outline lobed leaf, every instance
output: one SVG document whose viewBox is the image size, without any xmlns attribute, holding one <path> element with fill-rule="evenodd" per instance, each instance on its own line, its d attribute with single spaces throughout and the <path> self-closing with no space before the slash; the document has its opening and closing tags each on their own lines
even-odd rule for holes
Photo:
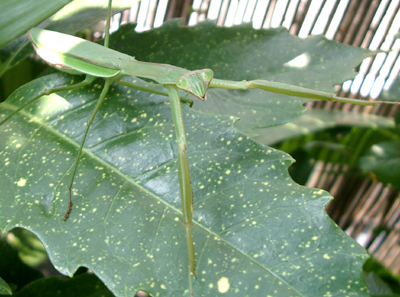
<svg viewBox="0 0 400 297">
<path fill-rule="evenodd" d="M 43 98 L 30 106 L 0 127 L 0 135 L 5 141 L 0 142 L 0 182 L 1 189 L 0 228 L 5 232 L 17 226 L 24 227 L 37 235 L 48 251 L 52 262 L 59 271 L 71 276 L 79 266 L 90 267 L 116 296 L 132 296 L 140 289 L 158 296 L 184 296 L 188 294 L 186 244 L 180 205 L 176 158 L 176 143 L 168 98 L 115 85 L 111 89 L 90 130 L 79 165 L 74 187 L 74 204 L 70 218 L 64 223 L 62 217 L 67 208 L 69 178 L 87 119 L 100 93 L 101 83 L 83 89 L 55 94 Z M 286 169 L 294 161 L 289 155 L 257 143 L 233 127 L 234 119 L 228 116 L 216 116 L 196 111 L 184 106 L 183 115 L 189 145 L 187 151 L 194 195 L 194 220 L 193 233 L 195 245 L 198 280 L 194 282 L 195 296 L 355 296 L 369 296 L 360 269 L 368 256 L 364 249 L 340 230 L 325 213 L 324 206 L 332 198 L 325 191 L 298 186 L 290 178 Z M 1 115 L 7 114 L 46 88 L 71 83 L 69 76 L 54 74 L 34 81 L 16 91 L 1 107 Z M 138 85 L 147 84 L 133 78 Z"/>
</svg>

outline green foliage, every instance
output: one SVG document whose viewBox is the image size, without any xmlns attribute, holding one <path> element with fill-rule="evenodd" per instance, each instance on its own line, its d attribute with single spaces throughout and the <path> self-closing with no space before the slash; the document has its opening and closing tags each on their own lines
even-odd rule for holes
<svg viewBox="0 0 400 297">
<path fill-rule="evenodd" d="M 100 280 L 95 275 L 86 273 L 74 277 L 70 279 L 65 279 L 59 276 L 56 277 L 42 278 L 31 283 L 14 295 L 17 297 L 68 297 L 72 296 L 77 297 L 85 297 L 89 296 L 94 297 L 112 297 L 114 296 Z"/>
<path fill-rule="evenodd" d="M 0 236 L 0 275 L 2 280 L 0 285 L 2 289 L 0 289 L 0 294 L 6 294 L 6 291 L 16 291 L 20 289 L 26 285 L 44 276 L 40 272 L 33 269 L 21 261 L 18 256 L 18 252 L 14 249 Z"/>
<path fill-rule="evenodd" d="M 59 10 L 65 5 L 73 0 L 53 0 L 55 1 L 39 0 L 30 1 L 22 0 L 3 0 L 0 4 L 0 19 L 2 20 L 0 24 L 0 48 L 24 33 L 30 28 L 39 24 L 42 20 L 47 18 Z"/>
<path fill-rule="evenodd" d="M 82 30 L 106 18 L 107 14 L 107 5 L 106 1 L 91 0 L 53 0 L 49 1 L 45 0 L 2 0 L 0 4 L 0 75 L 2 78 L 2 91 L 5 96 L 10 94 L 9 89 L 11 85 L 19 86 L 26 82 L 26 77 L 31 72 L 26 70 L 27 66 L 15 73 L 15 67 L 28 56 L 33 53 L 33 49 L 26 34 L 25 33 L 34 26 L 40 23 L 47 29 L 65 33 L 72 34 Z M 113 0 L 113 11 L 114 13 L 131 7 L 133 0 Z M 55 15 L 48 19 L 48 16 L 58 11 Z M 23 17 L 17 17 L 16 13 L 23 15 Z M 71 2 L 60 10 L 58 10 L 69 2 Z M 12 39 L 22 34 L 18 39 Z"/>
<path fill-rule="evenodd" d="M 399 276 L 395 276 L 392 272 L 385 268 L 378 262 L 373 258 L 369 258 L 366 262 L 363 268 L 365 273 L 368 286 L 370 293 L 372 297 L 396 297 L 400 296 L 400 280 Z"/>
<path fill-rule="evenodd" d="M 158 296 L 181 296 L 187 293 L 187 258 L 177 176 L 176 144 L 168 97 L 113 85 L 90 130 L 79 165 L 73 192 L 73 210 L 67 222 L 61 221 L 67 206 L 69 178 L 87 119 L 99 95 L 102 81 L 98 79 L 93 85 L 77 90 L 55 94 L 38 100 L 0 127 L 0 162 L 5 165 L 0 168 L 0 204 L 0 227 L 4 232 L 20 226 L 34 232 L 44 244 L 55 267 L 61 272 L 71 277 L 80 266 L 89 267 L 116 296 L 132 296 L 140 289 Z M 331 197 L 324 191 L 302 187 L 291 181 L 287 169 L 293 161 L 289 155 L 261 144 L 241 132 L 254 136 L 254 128 L 265 128 L 291 121 L 305 112 L 302 99 L 256 91 L 211 90 L 207 102 L 195 102 L 194 109 L 184 106 L 184 121 L 189 145 L 187 151 L 194 195 L 194 237 L 198 278 L 194 283 L 195 296 L 324 296 L 369 296 L 361 268 L 368 255 L 358 244 L 342 232 L 326 215 L 324 207 Z M 320 37 L 313 37 L 303 40 L 291 36 L 282 29 L 257 31 L 247 25 L 231 28 L 220 28 L 208 23 L 189 28 L 178 27 L 176 22 L 169 22 L 161 28 L 139 34 L 135 33 L 132 26 L 124 26 L 111 40 L 113 49 L 133 55 L 139 60 L 166 63 L 191 69 L 210 67 L 215 71 L 216 77 L 226 79 L 246 79 L 261 78 L 332 91 L 332 85 L 353 77 L 352 70 L 369 52 L 337 44 Z M 80 78 L 57 73 L 33 81 L 17 90 L 0 107 L 1 116 L 5 116 L 46 89 L 77 82 Z M 74 281 L 80 285 L 96 283 L 94 276 L 84 275 L 66 282 L 59 279 L 38 280 L 18 293 L 33 296 L 34 288 L 59 286 L 69 288 Z M 158 88 L 153 84 L 134 78 L 125 79 L 143 88 Z M 296 57 L 305 57 L 306 64 L 293 64 Z M 103 286 L 93 296 L 102 292 Z"/>
<path fill-rule="evenodd" d="M 305 134 L 305 136 L 297 137 L 288 139 L 276 145 L 277 148 L 291 154 L 296 151 L 303 153 L 305 158 L 350 166 L 351 168 L 360 169 L 367 175 L 379 181 L 393 186 L 399 188 L 400 172 L 399 150 L 400 144 L 400 132 L 399 128 L 395 126 L 393 120 L 388 119 L 372 115 L 363 115 L 363 119 L 358 126 L 351 128 L 350 124 L 360 118 L 352 116 L 351 122 L 344 120 L 351 115 L 336 113 L 336 120 L 332 121 L 328 119 L 319 127 L 310 128 L 309 124 L 318 121 L 318 116 L 313 121 L 307 118 L 304 120 L 300 119 L 295 121 L 298 125 L 291 124 L 281 127 L 273 128 L 278 132 L 282 132 L 276 137 L 264 137 L 259 140 L 283 139 L 283 136 Z M 317 116 L 322 114 L 329 116 L 333 112 L 315 112 L 311 113 Z M 317 131 L 318 132 L 307 134 L 303 131 Z M 330 127 L 330 129 L 321 129 Z"/>
<path fill-rule="evenodd" d="M 60 276 L 54 277 L 44 277 L 39 271 L 34 269 L 22 262 L 18 256 L 18 251 L 7 243 L 4 238 L 0 238 L 0 259 L 2 259 L 0 265 L 0 274 L 4 279 L 0 278 L 0 295 L 10 295 L 20 297 L 27 296 L 32 297 L 39 296 L 43 297 L 45 296 L 52 297 L 57 296 L 61 297 L 63 296 L 68 297 L 73 296 L 77 297 L 82 296 L 110 297 L 114 296 L 96 276 L 92 274 L 84 273 L 77 275 L 70 279 L 61 278 Z M 30 232 L 25 232 L 19 239 L 28 238 L 32 238 L 33 234 L 27 234 Z M 14 288 L 12 293 L 10 287 Z"/>
<path fill-rule="evenodd" d="M 202 23 L 194 27 L 179 27 L 179 21 L 175 20 L 166 23 L 160 28 L 141 33 L 135 33 L 132 25 L 123 26 L 110 38 L 110 47 L 133 56 L 138 60 L 159 63 L 167 63 L 189 69 L 212 68 L 216 78 L 239 80 L 265 79 L 328 92 L 335 92 L 333 85 L 355 77 L 354 68 L 373 52 L 337 43 L 320 36 L 314 36 L 304 39 L 288 34 L 284 28 L 264 30 L 254 30 L 250 24 L 229 28 L 217 27 L 211 22 Z M 241 118 L 234 126 L 249 135 L 256 136 L 262 132 L 254 130 L 283 124 L 293 120 L 304 114 L 306 110 L 303 104 L 305 99 L 257 90 L 251 90 L 244 92 L 236 90 L 209 89 L 207 102 L 195 102 L 193 109 L 214 114 L 224 114 Z"/>
<path fill-rule="evenodd" d="M 12 295 L 12 291 L 9 285 L 1 278 L 0 279 L 0 294 L 3 295 Z"/>
<path fill-rule="evenodd" d="M 388 184 L 390 184 L 400 189 L 400 141 L 398 140 L 396 141 L 387 141 L 378 143 L 371 146 L 369 150 L 365 154 L 359 161 L 360 167 L 364 170 L 372 172 L 378 180 Z"/>
</svg>

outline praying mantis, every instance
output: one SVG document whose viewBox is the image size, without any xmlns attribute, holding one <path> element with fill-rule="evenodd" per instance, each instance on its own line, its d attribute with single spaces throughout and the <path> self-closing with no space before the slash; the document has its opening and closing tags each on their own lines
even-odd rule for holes
<svg viewBox="0 0 400 297">
<path fill-rule="evenodd" d="M 296 96 L 320 100 L 339 101 L 367 105 L 375 105 L 379 102 L 367 102 L 338 97 L 332 94 L 279 83 L 262 80 L 246 81 L 232 81 L 215 79 L 211 69 L 206 69 L 190 71 L 185 69 L 169 65 L 140 62 L 129 56 L 81 39 L 60 33 L 34 28 L 29 32 L 32 43 L 41 57 L 50 64 L 64 71 L 76 74 L 87 74 L 86 79 L 76 85 L 63 88 L 54 89 L 50 92 L 57 92 L 81 87 L 92 82 L 97 77 L 105 78 L 105 83 L 97 104 L 89 118 L 85 133 L 78 152 L 69 186 L 69 202 L 67 210 L 64 216 L 64 221 L 70 216 L 72 208 L 72 189 L 75 175 L 86 137 L 95 116 L 106 96 L 110 86 L 114 82 L 118 83 L 123 76 L 132 76 L 150 79 L 165 87 L 169 95 L 178 146 L 178 155 L 177 159 L 183 218 L 186 235 L 189 263 L 189 293 L 193 295 L 191 274 L 196 278 L 195 261 L 195 256 L 191 231 L 192 221 L 192 193 L 188 163 L 186 156 L 186 139 L 178 89 L 185 91 L 202 100 L 206 99 L 208 87 L 244 90 L 254 88 Z M 0 124 L 1 125 L 28 105 L 24 105 L 5 118 Z M 37 99 L 33 99 L 29 104 Z"/>
</svg>

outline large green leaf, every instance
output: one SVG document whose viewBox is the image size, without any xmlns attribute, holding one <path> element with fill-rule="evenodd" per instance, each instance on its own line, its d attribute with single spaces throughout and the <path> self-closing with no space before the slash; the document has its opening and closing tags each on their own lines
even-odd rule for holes
<svg viewBox="0 0 400 297">
<path fill-rule="evenodd" d="M 0 186 L 1 190 L 0 227 L 6 231 L 18 226 L 31 230 L 41 239 L 57 269 L 71 276 L 80 265 L 92 269 L 117 296 L 131 296 L 139 289 L 161 296 L 182 296 L 188 289 L 186 245 L 180 205 L 176 158 L 176 143 L 168 98 L 118 86 L 113 86 L 89 133 L 79 165 L 74 187 L 74 205 L 70 218 L 64 223 L 62 217 L 67 207 L 69 179 L 88 116 L 98 97 L 102 85 L 96 84 L 87 88 L 45 97 L 30 106 L 0 127 L 0 163 Z M 257 143 L 234 128 L 234 109 L 222 110 L 226 115 L 215 115 L 194 110 L 184 105 L 184 121 L 189 145 L 187 150 L 194 193 L 194 222 L 193 231 L 197 261 L 198 280 L 194 284 L 195 296 L 291 296 L 369 296 L 360 270 L 367 253 L 335 225 L 324 212 L 324 206 L 331 198 L 326 192 L 299 186 L 290 179 L 287 169 L 293 161 L 289 155 Z M 276 49 L 276 56 L 271 61 L 277 60 L 283 44 L 293 38 L 281 30 L 256 31 L 247 26 L 220 29 L 208 24 L 188 29 L 180 29 L 172 22 L 150 36 L 155 49 L 161 42 L 172 56 L 165 56 L 163 62 L 191 68 L 213 67 L 220 78 L 268 78 L 263 74 L 269 63 L 262 53 Z M 288 121 L 302 113 L 301 100 L 276 98 L 259 92 L 223 92 L 212 90 L 209 101 L 228 102 L 226 106 L 238 106 L 245 111 L 247 104 L 254 104 L 248 111 L 263 110 L 263 116 L 252 118 L 244 111 L 245 124 L 243 130 L 250 131 L 252 127 L 272 125 Z M 58 73 L 32 82 L 16 91 L 1 107 L 3 116 L 47 88 L 70 83 L 70 77 Z M 170 33 L 178 30 L 185 35 L 189 50 L 181 42 L 177 51 Z M 290 75 L 291 66 L 283 69 L 281 61 L 275 67 L 281 71 L 275 77 L 296 77 L 299 73 Z M 337 44 L 321 40 L 302 45 L 315 48 L 328 42 L 327 50 L 338 49 Z M 190 64 L 182 65 L 173 61 L 181 53 Z M 150 53 L 151 46 L 139 39 L 137 43 Z M 241 96 L 259 101 L 242 104 Z M 288 62 L 300 54 L 290 55 L 283 51 Z M 319 81 L 318 85 L 331 86 L 333 82 Z M 269 114 L 277 118 L 264 121 L 263 117 Z M 345 80 L 351 70 L 343 70 Z M 248 61 L 239 63 L 238 55 Z M 314 78 L 308 79 L 304 69 L 304 79 L 311 82 Z M 228 53 L 237 51 L 232 60 Z M 254 46 L 260 55 L 250 51 Z M 273 36 L 268 43 L 263 37 Z M 307 71 L 324 68 L 320 65 Z M 203 29 L 209 38 L 203 39 Z M 129 35 L 119 35 L 129 41 Z M 140 85 L 145 83 L 133 78 Z M 205 42 L 211 40 L 214 47 Z"/>
<path fill-rule="evenodd" d="M 133 56 L 138 60 L 161 63 L 167 63 L 189 69 L 213 68 L 216 78 L 239 80 L 265 79 L 330 92 L 335 92 L 333 85 L 340 84 L 344 81 L 353 78 L 356 74 L 353 70 L 364 58 L 373 54 L 373 52 L 337 43 L 322 36 L 314 36 L 304 39 L 288 34 L 285 28 L 265 30 L 254 30 L 250 23 L 230 28 L 218 27 L 212 22 L 202 23 L 195 27 L 179 27 L 179 20 L 173 20 L 156 29 L 141 33 L 135 33 L 133 25 L 125 25 L 111 37 L 110 46 Z M 274 126 L 286 123 L 302 115 L 306 110 L 302 104 L 307 100 L 303 98 L 293 97 L 256 90 L 244 92 L 218 89 L 209 90 L 207 102 L 195 102 L 194 109 L 216 114 L 225 114 L 241 118 L 234 126 L 249 135 L 254 135 L 254 128 Z"/>
<path fill-rule="evenodd" d="M 67 205 L 68 190 L 67 186 L 76 152 L 85 127 L 85 122 L 99 94 L 100 85 L 92 87 L 47 97 L 30 106 L 28 110 L 15 116 L 1 127 L 0 157 L 3 165 L 0 169 L 1 206 L 0 213 L 0 226 L 5 232 L 19 225 L 34 232 L 44 244 L 54 265 L 63 273 L 70 275 L 81 265 L 92 269 L 117 296 L 132 296 L 139 288 L 157 296 L 182 296 L 187 290 L 187 259 L 177 177 L 176 144 L 168 98 L 114 85 L 93 124 L 79 166 L 74 188 L 74 207 L 70 218 L 64 223 L 62 217 Z M 323 207 L 332 198 L 324 191 L 302 187 L 294 183 L 287 174 L 287 167 L 294 161 L 286 154 L 255 142 L 233 128 L 233 119 L 201 113 L 184 106 L 184 120 L 189 143 L 188 152 L 194 195 L 194 224 L 193 231 L 197 261 L 198 280 L 194 284 L 195 296 L 218 296 L 225 292 L 227 296 L 368 296 L 360 268 L 367 256 L 364 250 L 338 228 L 326 215 Z M 68 78 L 59 73 L 35 81 L 19 89 L 2 106 L 2 113 L 8 113 L 46 87 L 68 83 Z"/>
<path fill-rule="evenodd" d="M 72 0 L 54 0 L 50 1 L 46 0 L 2 0 L 0 3 L 0 48 L 2 47 L 12 40 L 24 33 L 33 26 L 35 26 L 56 12 Z"/>
</svg>

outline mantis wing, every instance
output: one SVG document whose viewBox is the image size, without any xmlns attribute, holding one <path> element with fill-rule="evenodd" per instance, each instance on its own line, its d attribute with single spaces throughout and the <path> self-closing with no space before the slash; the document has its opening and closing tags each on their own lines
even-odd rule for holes
<svg viewBox="0 0 400 297">
<path fill-rule="evenodd" d="M 192 94 L 198 98 L 204 101 L 210 82 L 213 77 L 213 71 L 210 69 L 205 69 L 193 71 L 165 64 L 160 64 L 136 61 L 133 57 L 127 55 L 92 42 L 80 38 L 65 34 L 39 28 L 32 28 L 29 33 L 30 39 L 38 54 L 49 64 L 66 72 L 73 74 L 85 74 L 97 77 L 136 76 L 151 79 L 161 84 L 176 84 L 179 88 Z"/>
<path fill-rule="evenodd" d="M 112 77 L 121 73 L 121 69 L 116 65 L 111 63 L 112 59 L 117 60 L 121 60 L 134 61 L 134 58 L 92 42 L 87 41 L 80 38 L 65 34 L 39 28 L 32 28 L 29 33 L 31 41 L 38 54 L 48 63 L 53 66 L 71 73 L 78 74 L 86 74 L 98 77 Z"/>
</svg>

